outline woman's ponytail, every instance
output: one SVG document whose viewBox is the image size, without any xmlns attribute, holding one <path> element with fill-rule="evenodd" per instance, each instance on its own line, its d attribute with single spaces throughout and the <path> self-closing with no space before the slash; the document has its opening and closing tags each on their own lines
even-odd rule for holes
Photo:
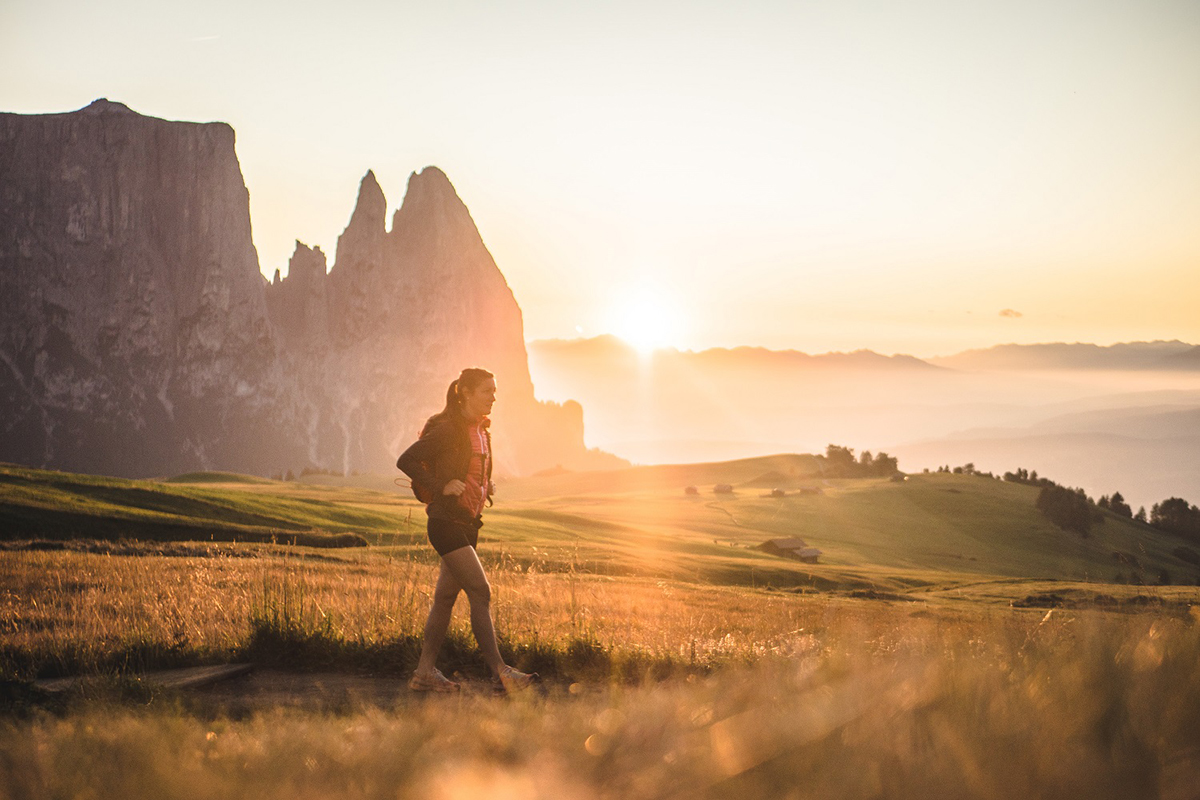
<svg viewBox="0 0 1200 800">
<path fill-rule="evenodd" d="M 422 436 L 436 421 L 458 413 L 463 399 L 463 393 L 471 391 L 487 380 L 494 377 L 492 373 L 479 368 L 468 368 L 463 370 L 458 378 L 451 382 L 447 390 L 445 406 L 442 411 L 428 419 L 422 431 Z"/>
</svg>

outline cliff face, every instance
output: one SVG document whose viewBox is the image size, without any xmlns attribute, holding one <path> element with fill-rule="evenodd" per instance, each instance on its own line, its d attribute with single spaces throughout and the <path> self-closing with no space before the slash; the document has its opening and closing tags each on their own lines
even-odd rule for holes
<svg viewBox="0 0 1200 800">
<path fill-rule="evenodd" d="M 0 115 L 0 399 L 5 412 L 0 437 L 2 457 L 69 468 L 122 473 L 238 460 L 246 444 L 240 432 L 261 423 L 267 396 L 254 390 L 275 356 L 251 237 L 247 194 L 234 152 L 234 133 L 228 125 L 175 123 L 143 117 L 116 103 L 98 101 L 79 113 L 36 116 Z"/>
<path fill-rule="evenodd" d="M 286 278 L 264 282 L 251 238 L 248 198 L 229 125 L 160 121 L 103 99 L 76 113 L 33 116 L 0 113 L 0 459 L 84 471 L 143 476 L 214 467 L 267 474 L 288 469 L 387 470 L 462 367 L 481 364 L 496 372 L 503 404 L 497 407 L 499 450 L 513 473 L 586 460 L 579 407 L 539 404 L 534 398 L 525 357 L 520 310 L 447 178 L 433 167 L 415 175 L 390 233 L 385 230 L 386 201 L 372 173 L 365 176 L 352 220 L 338 242 L 335 266 L 327 275 L 324 253 L 298 244 Z"/>
</svg>

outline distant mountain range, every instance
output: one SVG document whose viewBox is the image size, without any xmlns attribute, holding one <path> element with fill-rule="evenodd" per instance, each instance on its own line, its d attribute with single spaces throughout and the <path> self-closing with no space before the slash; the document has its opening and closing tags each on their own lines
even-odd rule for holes
<svg viewBox="0 0 1200 800">
<path fill-rule="evenodd" d="M 759 347 L 742 346 L 733 348 L 714 348 L 698 351 L 662 348 L 653 352 L 648 358 L 659 363 L 672 360 L 701 364 L 746 367 L 849 369 L 936 369 L 935 365 L 909 355 L 885 356 L 866 349 L 846 353 L 836 352 L 814 355 L 794 350 L 775 350 Z M 570 359 L 599 359 L 626 365 L 647 361 L 639 351 L 616 336 L 606 334 L 590 338 L 537 340 L 529 342 L 527 347 L 540 358 L 559 361 Z"/>
<path fill-rule="evenodd" d="M 1200 370 L 1200 345 L 1175 340 L 1121 343 L 1105 346 L 1083 343 L 1003 344 L 988 348 L 967 350 L 953 355 L 923 359 L 901 354 L 886 356 L 867 349 L 845 352 L 810 354 L 794 350 L 775 350 L 759 347 L 714 348 L 697 351 L 663 348 L 654 352 L 650 358 L 657 360 L 677 358 L 699 364 L 715 364 L 754 367 L 845 369 L 903 369 L 940 368 L 962 370 Z M 645 360 L 638 350 L 613 335 L 601 335 L 592 338 L 535 340 L 527 344 L 542 359 L 603 359 L 626 364 Z"/>
<path fill-rule="evenodd" d="M 1154 341 L 1125 343 L 1103 346 L 1081 343 L 1068 344 L 1062 343 L 1020 345 L 1006 344 L 984 349 L 969 350 L 952 356 L 929 359 L 930 363 L 954 369 L 997 370 L 1050 370 L 1079 369 L 1104 370 L 1200 370 L 1200 346 L 1178 341 Z"/>
<path fill-rule="evenodd" d="M 664 349 L 645 356 L 613 336 L 588 339 L 535 341 L 528 344 L 531 374 L 540 396 L 560 401 L 577 399 L 586 410 L 588 443 L 645 464 L 726 460 L 780 452 L 821 452 L 828 443 L 900 456 L 902 469 L 911 471 L 972 462 L 981 470 L 1001 473 L 1022 466 L 1098 495 L 1120 490 L 1131 502 L 1148 505 L 1171 495 L 1200 499 L 1200 347 L 1179 341 L 1118 344 L 1106 347 L 1086 344 L 1006 345 L 928 360 L 863 351 L 814 355 L 757 348 L 714 349 L 697 352 Z"/>
</svg>

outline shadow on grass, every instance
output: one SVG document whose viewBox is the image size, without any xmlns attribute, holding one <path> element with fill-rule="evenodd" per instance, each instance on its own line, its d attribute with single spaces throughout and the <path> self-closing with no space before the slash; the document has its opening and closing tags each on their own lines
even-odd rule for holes
<svg viewBox="0 0 1200 800">
<path fill-rule="evenodd" d="M 311 627 L 260 620 L 254 626 L 248 643 L 234 654 L 234 659 L 249 661 L 261 666 L 293 671 L 343 671 L 402 676 L 408 675 L 417 665 L 423 637 L 413 634 L 377 641 L 352 640 L 340 637 L 329 627 Z M 576 638 L 557 640 L 513 643 L 500 637 L 500 651 L 506 662 L 524 671 L 538 672 L 543 680 L 564 685 L 579 682 L 611 682 L 631 684 L 662 680 L 683 675 L 707 673 L 712 668 L 667 655 L 635 652 L 617 652 L 593 640 Z M 451 630 L 442 646 L 438 662 L 443 671 L 484 678 L 490 673 L 472 637 Z"/>
</svg>

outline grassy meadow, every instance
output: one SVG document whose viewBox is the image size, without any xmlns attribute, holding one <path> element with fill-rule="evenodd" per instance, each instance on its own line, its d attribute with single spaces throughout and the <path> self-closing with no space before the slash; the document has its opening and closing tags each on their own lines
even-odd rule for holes
<svg viewBox="0 0 1200 800">
<path fill-rule="evenodd" d="M 416 659 L 437 563 L 423 536 L 423 512 L 414 500 L 370 477 L 295 484 L 211 472 L 164 481 L 127 481 L 8 467 L 0 468 L 0 668 L 8 711 L 0 720 L 0 796 L 25 797 L 663 797 L 1193 797 L 1200 782 L 1200 616 L 1195 568 L 1172 555 L 1180 541 L 1111 514 L 1087 539 L 1053 528 L 1035 509 L 1036 489 L 967 475 L 913 475 L 907 481 L 819 479 L 803 455 L 720 464 L 550 475 L 505 482 L 482 532 L 480 551 L 493 584 L 495 619 L 507 659 L 544 677 L 539 690 L 503 699 L 479 690 L 452 697 L 414 697 L 403 684 Z M 372 677 L 388 688 L 384 700 L 350 697 L 336 707 L 234 707 L 199 691 L 160 691 L 136 678 L 144 670 L 249 660 L 267 671 Z M 475 683 L 485 677 L 460 602 L 440 666 Z M 816 566 L 769 555 L 754 546 L 776 536 L 800 536 L 823 552 Z M 82 674 L 98 679 L 50 696 L 32 680 Z M 734 484 L 734 495 L 713 495 L 716 481 Z M 270 532 L 316 536 L 303 545 Z M 1150 585 L 1165 571 L 1173 585 Z"/>
</svg>

